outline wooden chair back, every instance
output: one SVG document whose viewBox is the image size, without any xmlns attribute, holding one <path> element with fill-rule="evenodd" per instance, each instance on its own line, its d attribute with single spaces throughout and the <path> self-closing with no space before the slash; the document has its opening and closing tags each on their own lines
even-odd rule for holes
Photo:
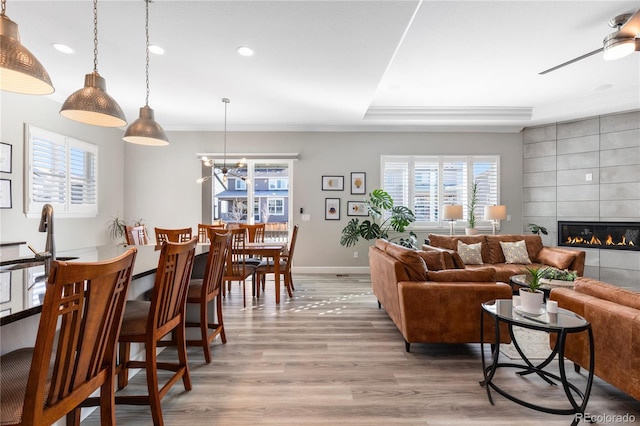
<svg viewBox="0 0 640 426">
<path fill-rule="evenodd" d="M 198 224 L 198 243 L 209 243 L 208 229 L 212 229 L 222 231 L 226 229 L 226 224 L 222 223 L 223 224 Z"/>
<path fill-rule="evenodd" d="M 286 255 L 286 262 L 285 271 L 288 273 L 292 272 L 291 271 L 292 261 L 298 233 L 299 225 L 295 225 L 293 229 L 292 234 L 289 245 L 288 251 Z"/>
<path fill-rule="evenodd" d="M 148 238 L 144 226 L 140 225 L 141 226 L 129 226 L 125 226 L 125 230 L 126 244 L 129 245 L 144 245 L 148 244 Z"/>
<path fill-rule="evenodd" d="M 186 295 L 191 276 L 195 255 L 195 249 L 198 239 L 194 237 L 187 241 L 176 243 L 169 241 L 162 245 L 154 286 L 154 294 L 151 300 L 150 315 L 148 323 L 148 333 L 153 333 L 158 340 L 179 324 L 183 317 L 186 300 Z"/>
<path fill-rule="evenodd" d="M 189 241 L 192 237 L 192 228 L 169 229 L 159 228 L 154 228 L 156 239 L 157 246 L 165 242 L 184 243 Z"/>
<path fill-rule="evenodd" d="M 232 235 L 230 231 L 225 231 L 221 234 L 219 229 L 208 228 L 208 238 L 211 243 L 209 250 L 208 258 L 203 280 L 203 284 L 202 299 L 211 300 L 219 293 L 225 270 L 225 266 L 231 244 Z"/>
<path fill-rule="evenodd" d="M 79 418 L 79 405 L 100 388 L 101 424 L 115 424 L 115 408 L 113 403 L 115 368 L 115 351 L 137 251 L 136 247 L 131 248 L 123 254 L 111 260 L 98 262 L 70 262 L 54 261 L 48 279 L 26 390 L 20 424 L 31 425 L 52 424 L 66 414 L 72 413 L 71 418 Z M 5 424 L 5 410 L 10 411 L 3 394 L 2 424 Z M 10 390 L 3 386 L 2 392 Z"/>
<path fill-rule="evenodd" d="M 240 228 L 244 228 L 247 229 L 248 237 L 248 242 L 264 242 L 266 223 L 247 224 L 243 224 L 239 224 Z"/>
</svg>

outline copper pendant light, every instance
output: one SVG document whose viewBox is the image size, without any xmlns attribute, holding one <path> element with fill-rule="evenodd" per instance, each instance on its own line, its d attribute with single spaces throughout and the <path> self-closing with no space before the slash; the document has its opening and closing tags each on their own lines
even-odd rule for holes
<svg viewBox="0 0 640 426">
<path fill-rule="evenodd" d="M 108 127 L 117 127 L 126 125 L 126 118 L 122 110 L 116 101 L 106 93 L 106 82 L 104 78 L 100 76 L 97 70 L 98 39 L 97 38 L 98 31 L 97 26 L 97 0 L 94 0 L 94 69 L 92 73 L 85 75 L 85 83 L 83 88 L 71 94 L 63 104 L 60 114 L 69 119 L 92 125 Z"/>
<path fill-rule="evenodd" d="M 149 0 L 145 0 L 146 6 L 145 31 L 146 29 L 146 95 L 145 106 L 140 108 L 140 113 L 139 118 L 132 123 L 126 130 L 123 139 L 128 142 L 138 144 L 150 146 L 165 146 L 169 144 L 168 138 L 162 127 L 154 120 L 154 111 L 148 105 L 150 89 L 149 88 Z"/>
<path fill-rule="evenodd" d="M 5 15 L 6 0 L 2 0 L 0 16 L 0 90 L 25 94 L 44 95 L 53 93 L 55 89 L 52 84 L 48 73 L 35 56 L 25 47 L 21 44 L 18 29 L 18 25 Z"/>
</svg>

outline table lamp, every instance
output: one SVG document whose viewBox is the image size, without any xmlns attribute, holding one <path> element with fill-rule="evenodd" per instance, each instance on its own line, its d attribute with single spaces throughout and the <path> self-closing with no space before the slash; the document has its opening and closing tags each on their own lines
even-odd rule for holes
<svg viewBox="0 0 640 426">
<path fill-rule="evenodd" d="M 496 229 L 498 225 L 500 220 L 505 220 L 507 217 L 506 205 L 495 205 L 493 206 L 485 206 L 484 214 L 485 220 L 492 220 L 493 234 L 494 236 L 496 233 Z"/>
<path fill-rule="evenodd" d="M 454 231 L 455 221 L 463 218 L 463 214 L 462 205 L 443 205 L 443 219 L 450 221 L 450 235 L 454 235 Z"/>
</svg>

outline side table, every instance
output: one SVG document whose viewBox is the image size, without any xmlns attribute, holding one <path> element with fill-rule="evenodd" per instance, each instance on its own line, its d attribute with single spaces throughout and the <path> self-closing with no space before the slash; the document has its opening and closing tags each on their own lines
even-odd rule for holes
<svg viewBox="0 0 640 426">
<path fill-rule="evenodd" d="M 543 313 L 536 315 L 524 313 L 513 307 L 511 299 L 489 301 L 482 304 L 481 317 L 480 321 L 482 362 L 484 380 L 480 382 L 481 386 L 485 386 L 490 404 L 494 404 L 491 394 L 491 388 L 508 399 L 526 407 L 546 413 L 566 415 L 574 415 L 572 426 L 576 425 L 584 416 L 593 381 L 594 359 L 594 345 L 591 324 L 580 316 L 568 310 L 559 308 L 557 314 Z M 510 394 L 501 388 L 493 381 L 495 372 L 499 368 L 519 368 L 518 375 L 536 374 L 551 385 L 561 384 L 571 407 L 567 408 L 551 408 L 525 401 Z M 590 360 L 587 381 L 584 392 L 567 380 L 564 362 L 564 351 L 567 334 L 584 332 L 588 333 Z M 512 329 L 514 325 L 519 327 L 557 334 L 556 344 L 549 356 L 539 364 L 535 365 L 525 355 L 515 337 Z M 522 358 L 523 363 L 509 362 L 499 362 L 500 346 L 500 322 L 507 323 L 510 336 L 516 350 Z M 495 324 L 496 344 L 491 346 L 492 354 L 492 363 L 488 367 L 485 361 L 483 323 L 486 315 L 492 318 Z M 557 357 L 558 356 L 559 375 L 544 369 Z M 540 311 L 543 312 L 543 304 Z"/>
</svg>

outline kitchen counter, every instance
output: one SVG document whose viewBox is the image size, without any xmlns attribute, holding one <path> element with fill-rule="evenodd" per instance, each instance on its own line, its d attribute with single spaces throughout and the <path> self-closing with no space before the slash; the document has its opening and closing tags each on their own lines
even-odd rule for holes
<svg viewBox="0 0 640 426">
<path fill-rule="evenodd" d="M 36 314 L 40 312 L 45 290 L 45 281 L 37 278 L 44 276 L 44 265 L 31 257 L 26 257 L 0 262 L 0 316 L 0 325 L 5 325 Z M 135 247 L 139 250 L 134 265 L 132 281 L 129 292 L 129 299 L 138 298 L 149 289 L 148 280 L 142 280 L 142 278 L 156 273 L 160 250 L 154 245 L 144 245 Z M 131 246 L 123 245 L 111 245 L 62 251 L 58 253 L 58 258 L 67 258 L 71 262 L 75 261 L 92 262 L 107 260 L 121 255 Z M 196 248 L 196 257 L 207 257 L 202 255 L 208 253 L 209 245 L 199 244 Z M 136 284 L 147 283 L 144 288 Z M 196 261 L 196 265 L 203 262 Z"/>
</svg>

